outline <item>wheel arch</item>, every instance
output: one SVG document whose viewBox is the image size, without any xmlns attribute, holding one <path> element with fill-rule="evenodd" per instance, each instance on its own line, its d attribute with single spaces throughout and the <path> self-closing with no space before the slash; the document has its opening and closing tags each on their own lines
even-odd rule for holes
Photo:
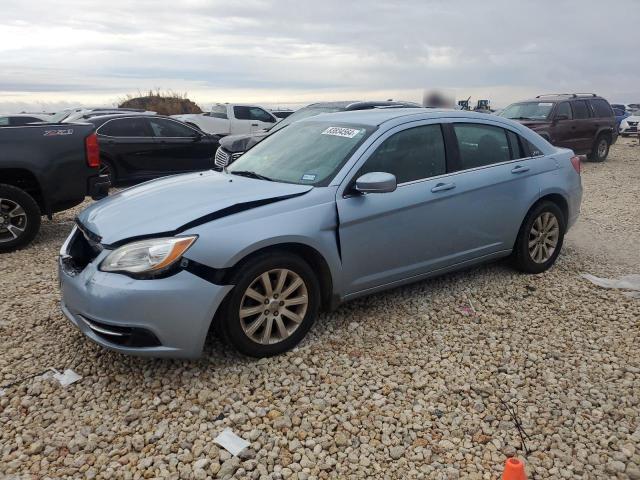
<svg viewBox="0 0 640 480">
<path fill-rule="evenodd" d="M 324 309 L 330 309 L 334 307 L 333 288 L 333 277 L 328 262 L 320 252 L 315 248 L 307 244 L 296 242 L 288 242 L 274 244 L 262 247 L 248 253 L 240 259 L 232 266 L 225 270 L 222 280 L 223 283 L 228 281 L 245 264 L 255 258 L 262 255 L 278 251 L 296 255 L 308 263 L 317 276 L 321 290 L 321 307 Z"/>
<path fill-rule="evenodd" d="M 42 214 L 43 213 L 51 214 L 49 207 L 46 202 L 44 193 L 36 175 L 27 169 L 19 168 L 4 168 L 0 170 L 1 179 L 0 183 L 18 188 L 29 194 L 36 202 Z"/>
<path fill-rule="evenodd" d="M 522 219 L 521 224 L 518 230 L 518 234 L 514 241 L 513 248 L 515 249 L 517 242 L 517 240 L 530 212 L 541 203 L 545 201 L 549 201 L 557 205 L 560 209 L 564 217 L 565 225 L 566 230 L 566 225 L 569 220 L 569 205 L 567 200 L 563 194 L 556 192 L 550 192 L 542 195 L 530 205 Z"/>
</svg>

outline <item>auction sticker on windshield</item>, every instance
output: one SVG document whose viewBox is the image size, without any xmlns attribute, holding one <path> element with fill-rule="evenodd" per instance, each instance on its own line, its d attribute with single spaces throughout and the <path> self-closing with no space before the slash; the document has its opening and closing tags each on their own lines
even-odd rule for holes
<svg viewBox="0 0 640 480">
<path fill-rule="evenodd" d="M 320 134 L 325 135 L 329 135 L 342 137 L 349 138 L 353 138 L 362 131 L 360 129 L 356 129 L 341 127 L 329 127 Z"/>
</svg>

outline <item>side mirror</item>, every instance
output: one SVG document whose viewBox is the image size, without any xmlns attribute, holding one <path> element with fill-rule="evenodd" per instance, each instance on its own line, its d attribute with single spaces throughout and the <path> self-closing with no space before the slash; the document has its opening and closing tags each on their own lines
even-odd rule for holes
<svg viewBox="0 0 640 480">
<path fill-rule="evenodd" d="M 360 193 L 387 193 L 395 191 L 397 187 L 397 181 L 395 175 L 384 172 L 371 172 L 363 175 L 358 178 L 355 183 L 355 190 Z"/>
<path fill-rule="evenodd" d="M 566 114 L 559 114 L 554 117 L 554 121 L 556 122 L 566 120 L 570 119 L 569 118 Z"/>
</svg>

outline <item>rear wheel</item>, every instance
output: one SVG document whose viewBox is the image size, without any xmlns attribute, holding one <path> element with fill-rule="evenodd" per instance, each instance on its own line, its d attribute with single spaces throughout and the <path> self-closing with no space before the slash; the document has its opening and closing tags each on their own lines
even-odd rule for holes
<svg viewBox="0 0 640 480">
<path fill-rule="evenodd" d="M 225 304 L 220 319 L 225 336 L 240 353 L 254 357 L 265 357 L 280 354 L 292 348 L 302 340 L 317 317 L 320 304 L 320 289 L 318 281 L 309 265 L 300 257 L 283 253 L 273 253 L 252 259 L 241 267 L 234 277 L 235 286 Z"/>
<path fill-rule="evenodd" d="M 600 135 L 596 140 L 593 147 L 591 152 L 589 155 L 589 159 L 593 161 L 600 162 L 605 161 L 608 155 L 610 147 L 610 143 L 608 138 L 604 135 Z"/>
<path fill-rule="evenodd" d="M 566 223 L 563 213 L 555 203 L 548 201 L 543 201 L 532 208 L 526 217 L 521 227 L 514 249 L 514 258 L 516 266 L 519 270 L 529 273 L 540 273 L 550 268 L 555 262 L 561 250 L 566 228 Z"/>
<path fill-rule="evenodd" d="M 41 212 L 36 202 L 29 194 L 22 190 L 13 186 L 9 185 L 0 184 L 0 252 L 8 252 L 23 247 L 33 240 L 39 230 L 41 221 Z"/>
<path fill-rule="evenodd" d="M 117 181 L 115 173 L 115 170 L 109 161 L 101 160 L 100 168 L 99 173 L 102 175 L 107 175 L 107 176 L 112 187 L 114 186 Z"/>
</svg>

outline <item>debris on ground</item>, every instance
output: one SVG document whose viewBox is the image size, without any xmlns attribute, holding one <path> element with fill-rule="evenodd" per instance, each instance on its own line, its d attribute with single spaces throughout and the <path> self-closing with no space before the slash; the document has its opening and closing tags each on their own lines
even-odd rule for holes
<svg viewBox="0 0 640 480">
<path fill-rule="evenodd" d="M 640 274 L 632 274 L 623 276 L 618 279 L 601 278 L 590 274 L 581 274 L 582 277 L 603 288 L 614 289 L 631 290 L 623 293 L 628 297 L 640 299 Z"/>
<path fill-rule="evenodd" d="M 215 443 L 221 446 L 234 456 L 238 456 L 242 451 L 250 445 L 250 442 L 247 441 L 235 434 L 231 429 L 227 428 L 220 433 L 214 440 Z"/>
</svg>

